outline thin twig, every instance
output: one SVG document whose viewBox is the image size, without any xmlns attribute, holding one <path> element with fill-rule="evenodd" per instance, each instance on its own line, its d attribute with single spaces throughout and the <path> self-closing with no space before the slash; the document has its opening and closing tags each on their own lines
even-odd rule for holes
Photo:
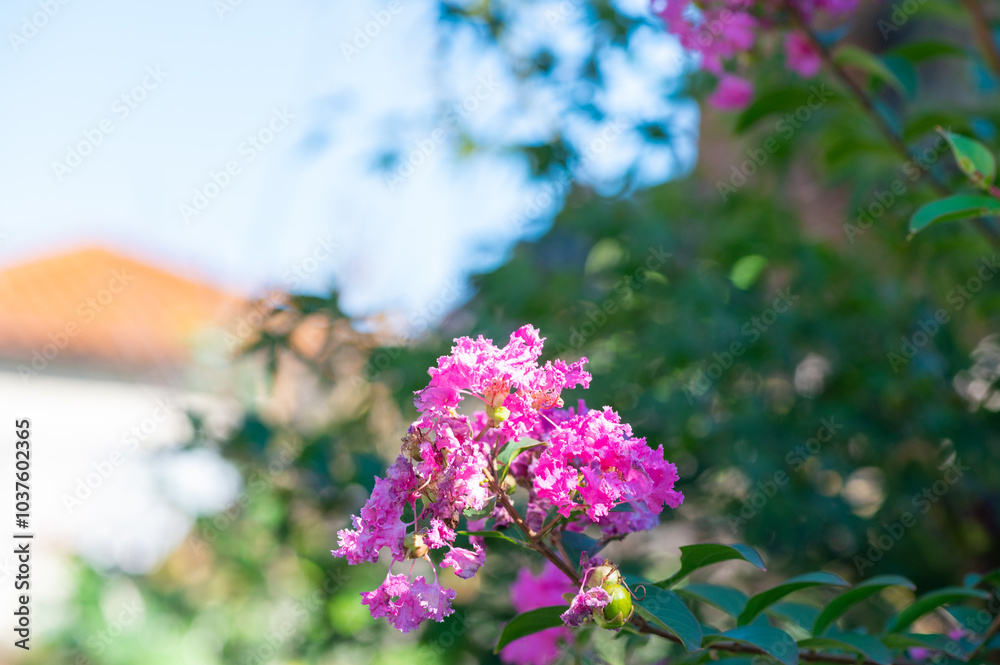
<svg viewBox="0 0 1000 665">
<path fill-rule="evenodd" d="M 988 18 L 978 0 L 961 0 L 969 14 L 971 29 L 979 48 L 985 60 L 996 76 L 1000 76 L 1000 52 L 993 38 Z"/>
<path fill-rule="evenodd" d="M 1000 613 L 998 613 L 983 635 L 983 638 L 981 642 L 966 660 L 971 661 L 975 660 L 984 650 L 987 644 L 997 632 L 1000 628 Z"/>
</svg>

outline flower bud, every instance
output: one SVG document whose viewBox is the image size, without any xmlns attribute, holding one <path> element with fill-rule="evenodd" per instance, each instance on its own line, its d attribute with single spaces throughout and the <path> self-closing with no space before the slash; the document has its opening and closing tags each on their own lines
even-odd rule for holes
<svg viewBox="0 0 1000 665">
<path fill-rule="evenodd" d="M 489 419 L 495 426 L 506 421 L 510 417 L 510 413 L 509 409 L 503 406 L 494 406 L 487 404 L 486 407 L 486 412 Z"/>
<path fill-rule="evenodd" d="M 603 610 L 597 609 L 592 613 L 596 623 L 603 628 L 614 629 L 620 628 L 631 619 L 634 610 L 631 595 L 626 587 L 619 583 L 607 582 L 601 586 L 610 595 L 610 600 Z"/>
<path fill-rule="evenodd" d="M 513 494 L 516 490 L 517 484 L 515 479 L 510 475 L 506 475 L 501 484 L 502 489 L 509 495 Z"/>
<path fill-rule="evenodd" d="M 407 559 L 416 559 L 421 558 L 426 555 L 429 549 L 422 535 L 415 533 L 410 533 L 405 536 L 403 543 Z"/>
</svg>

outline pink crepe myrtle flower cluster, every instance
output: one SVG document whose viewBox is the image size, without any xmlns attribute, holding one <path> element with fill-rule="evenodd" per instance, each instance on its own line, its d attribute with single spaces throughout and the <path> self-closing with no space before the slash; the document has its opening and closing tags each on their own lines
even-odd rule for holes
<svg viewBox="0 0 1000 665">
<path fill-rule="evenodd" d="M 405 633 L 429 618 L 439 622 L 450 613 L 455 592 L 442 588 L 429 553 L 442 549 L 439 566 L 452 569 L 461 578 L 471 578 L 485 562 L 485 541 L 469 534 L 469 548 L 456 544 L 460 522 L 465 519 L 469 531 L 504 528 L 517 520 L 521 527 L 537 532 L 557 526 L 578 532 L 597 524 L 608 538 L 655 527 L 664 506 L 678 507 L 684 496 L 673 488 L 678 478 L 675 466 L 664 459 L 662 446 L 652 450 L 611 408 L 588 410 L 581 400 L 576 408 L 563 408 L 562 390 L 589 386 L 591 375 L 585 371 L 586 357 L 570 364 L 560 360 L 539 364 L 544 339 L 528 324 L 515 331 L 502 349 L 483 337 L 456 339 L 450 355 L 439 358 L 426 388 L 416 392 L 414 403 L 420 413 L 403 439 L 402 451 L 383 478 L 377 478 L 371 495 L 348 529 L 338 531 L 338 548 L 332 553 L 352 564 L 375 562 L 386 547 L 394 563 L 423 558 L 432 564 L 434 582 L 410 575 L 389 575 L 377 590 L 362 595 L 373 616 L 385 618 Z M 527 490 L 524 518 L 508 513 L 517 485 Z M 519 451 L 506 471 L 496 458 L 503 449 Z M 458 410 L 469 397 L 483 408 L 467 416 Z"/>
<path fill-rule="evenodd" d="M 767 34 L 780 30 L 787 25 L 785 2 L 777 0 L 705 0 L 697 3 L 692 0 L 653 0 L 652 9 L 664 22 L 669 32 L 676 35 L 684 49 L 700 54 L 702 68 L 718 77 L 717 85 L 708 102 L 721 110 L 736 110 L 747 106 L 753 98 L 753 84 L 736 71 L 744 55 L 753 52 L 757 45 L 771 40 L 761 39 Z M 783 42 L 785 62 L 788 69 L 805 78 L 816 76 L 822 64 L 820 54 L 806 34 L 793 28 L 785 33 Z M 794 8 L 807 22 L 821 12 L 834 17 L 841 17 L 852 12 L 857 6 L 857 0 L 794 0 Z"/>
</svg>

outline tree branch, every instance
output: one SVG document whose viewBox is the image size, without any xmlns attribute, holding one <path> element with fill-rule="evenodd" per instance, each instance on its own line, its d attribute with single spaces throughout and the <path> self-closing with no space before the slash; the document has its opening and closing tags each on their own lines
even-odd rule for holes
<svg viewBox="0 0 1000 665">
<path fill-rule="evenodd" d="M 836 62 L 828 48 L 823 44 L 799 10 L 791 0 L 784 0 L 783 4 L 793 19 L 797 27 L 802 30 L 827 66 L 850 92 L 857 102 L 873 122 L 878 130 L 898 155 L 906 161 L 916 161 L 906 144 L 878 111 L 870 97 L 848 74 L 840 64 Z M 983 218 L 972 219 L 972 224 L 988 243 L 996 249 L 1000 249 L 1000 234 Z M 950 188 L 938 181 L 928 169 L 929 183 L 941 196 L 951 194 Z M 968 4 L 972 4 L 982 11 L 975 0 L 962 0 Z"/>
</svg>

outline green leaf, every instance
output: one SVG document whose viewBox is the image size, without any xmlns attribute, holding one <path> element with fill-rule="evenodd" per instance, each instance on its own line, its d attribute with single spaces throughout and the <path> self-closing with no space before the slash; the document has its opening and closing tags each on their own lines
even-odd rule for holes
<svg viewBox="0 0 1000 665">
<path fill-rule="evenodd" d="M 938 131 L 945 137 L 951 147 L 956 160 L 963 173 L 976 185 L 987 190 L 994 181 L 996 174 L 996 159 L 986 146 L 976 140 L 957 134 L 948 131 L 938 127 Z"/>
<path fill-rule="evenodd" d="M 633 605 L 640 616 L 669 631 L 678 637 L 687 651 L 694 651 L 700 648 L 702 643 L 702 633 L 700 624 L 678 595 L 669 590 L 663 590 L 640 578 L 627 577 L 626 581 L 633 592 L 641 596 L 643 588 L 646 594 L 641 601 L 635 600 Z"/>
<path fill-rule="evenodd" d="M 853 586 L 853 587 L 836 598 L 825 607 L 817 618 L 812 630 L 815 635 L 822 635 L 826 629 L 853 606 L 891 586 L 902 586 L 912 590 L 916 589 L 915 585 L 909 580 L 904 577 L 893 575 L 882 575 L 871 578 Z"/>
<path fill-rule="evenodd" d="M 873 54 L 859 47 L 847 43 L 838 47 L 833 53 L 833 59 L 839 66 L 852 67 L 863 71 L 869 75 L 891 86 L 901 93 L 906 93 L 905 86 L 887 66 Z"/>
<path fill-rule="evenodd" d="M 686 598 L 703 602 L 718 608 L 731 616 L 735 617 L 742 611 L 748 598 L 741 591 L 728 587 L 709 584 L 690 584 L 684 587 L 675 589 L 678 594 Z"/>
<path fill-rule="evenodd" d="M 487 518 L 491 516 L 495 509 L 496 498 L 494 498 L 481 510 L 474 510 L 470 508 L 463 511 L 463 515 L 469 520 L 477 520 Z"/>
<path fill-rule="evenodd" d="M 915 65 L 931 59 L 945 57 L 965 57 L 968 53 L 960 47 L 945 42 L 935 41 L 920 41 L 907 43 L 892 49 L 889 53 L 905 58 Z"/>
<path fill-rule="evenodd" d="M 792 86 L 768 92 L 757 97 L 741 114 L 737 120 L 734 128 L 736 133 L 743 133 L 764 118 L 771 115 L 785 115 L 813 102 L 826 103 L 840 98 L 835 94 L 827 95 L 825 99 L 817 95 L 812 88 L 805 86 Z"/>
<path fill-rule="evenodd" d="M 752 286 L 768 263 L 767 258 L 761 255 L 755 255 L 742 256 L 732 267 L 729 278 L 738 289 L 745 290 Z"/>
<path fill-rule="evenodd" d="M 766 613 L 786 620 L 796 624 L 808 633 L 816 619 L 821 608 L 801 603 L 791 602 L 781 602 L 770 606 L 766 611 Z"/>
<path fill-rule="evenodd" d="M 503 647 L 519 638 L 550 628 L 565 625 L 559 616 L 567 610 L 569 606 L 548 606 L 526 612 L 516 616 L 504 626 L 493 653 L 498 653 Z"/>
<path fill-rule="evenodd" d="M 890 650 L 877 639 L 871 636 L 855 633 L 843 633 L 835 632 L 830 635 L 799 640 L 798 646 L 803 649 L 824 650 L 833 649 L 855 653 L 883 665 L 888 665 L 893 660 Z"/>
<path fill-rule="evenodd" d="M 535 446 L 542 445 L 542 442 L 537 441 L 530 439 L 522 439 L 517 441 L 511 441 L 506 444 L 497 455 L 497 460 L 505 467 L 509 465 L 520 451 Z"/>
<path fill-rule="evenodd" d="M 739 627 L 717 634 L 705 635 L 703 642 L 705 646 L 713 643 L 731 641 L 756 646 L 786 665 L 798 665 L 798 648 L 791 636 L 779 629 L 764 625 L 758 624 L 756 625 Z"/>
<path fill-rule="evenodd" d="M 884 645 L 893 650 L 899 650 L 916 647 L 933 649 L 937 651 L 946 651 L 949 644 L 953 642 L 944 635 L 928 634 L 902 633 L 892 633 L 881 636 L 881 640 Z"/>
<path fill-rule="evenodd" d="M 699 568 L 729 560 L 745 560 L 762 570 L 766 570 L 760 555 L 749 546 L 741 544 L 726 545 L 709 543 L 684 546 L 680 547 L 681 555 L 681 568 L 669 578 L 655 584 L 659 587 L 666 588 L 672 586 Z"/>
<path fill-rule="evenodd" d="M 793 592 L 810 587 L 825 585 L 848 586 L 847 582 L 835 574 L 823 571 L 819 571 L 794 577 L 780 585 L 751 597 L 737 619 L 737 625 L 743 626 L 749 623 L 767 607 Z"/>
<path fill-rule="evenodd" d="M 909 225 L 909 232 L 911 236 L 933 224 L 959 220 L 1000 215 L 1000 199 L 996 199 L 982 195 L 954 195 L 949 197 L 931 202 L 923 206 L 911 217 Z"/>
<path fill-rule="evenodd" d="M 597 544 L 597 540 L 584 534 L 570 531 L 563 531 L 560 535 L 562 545 L 574 564 L 580 560 L 580 555 L 585 552 L 589 553 L 592 548 Z"/>
<path fill-rule="evenodd" d="M 528 545 L 525 541 L 509 536 L 502 532 L 487 530 L 485 531 L 457 531 L 459 535 L 484 537 L 501 539 L 518 545 L 524 547 L 528 547 Z"/>
<path fill-rule="evenodd" d="M 919 598 L 891 619 L 887 627 L 887 632 L 900 632 L 908 627 L 919 618 L 939 607 L 946 604 L 970 598 L 985 599 L 990 597 L 989 593 L 981 590 L 958 587 L 947 587 L 927 593 Z"/>
</svg>

